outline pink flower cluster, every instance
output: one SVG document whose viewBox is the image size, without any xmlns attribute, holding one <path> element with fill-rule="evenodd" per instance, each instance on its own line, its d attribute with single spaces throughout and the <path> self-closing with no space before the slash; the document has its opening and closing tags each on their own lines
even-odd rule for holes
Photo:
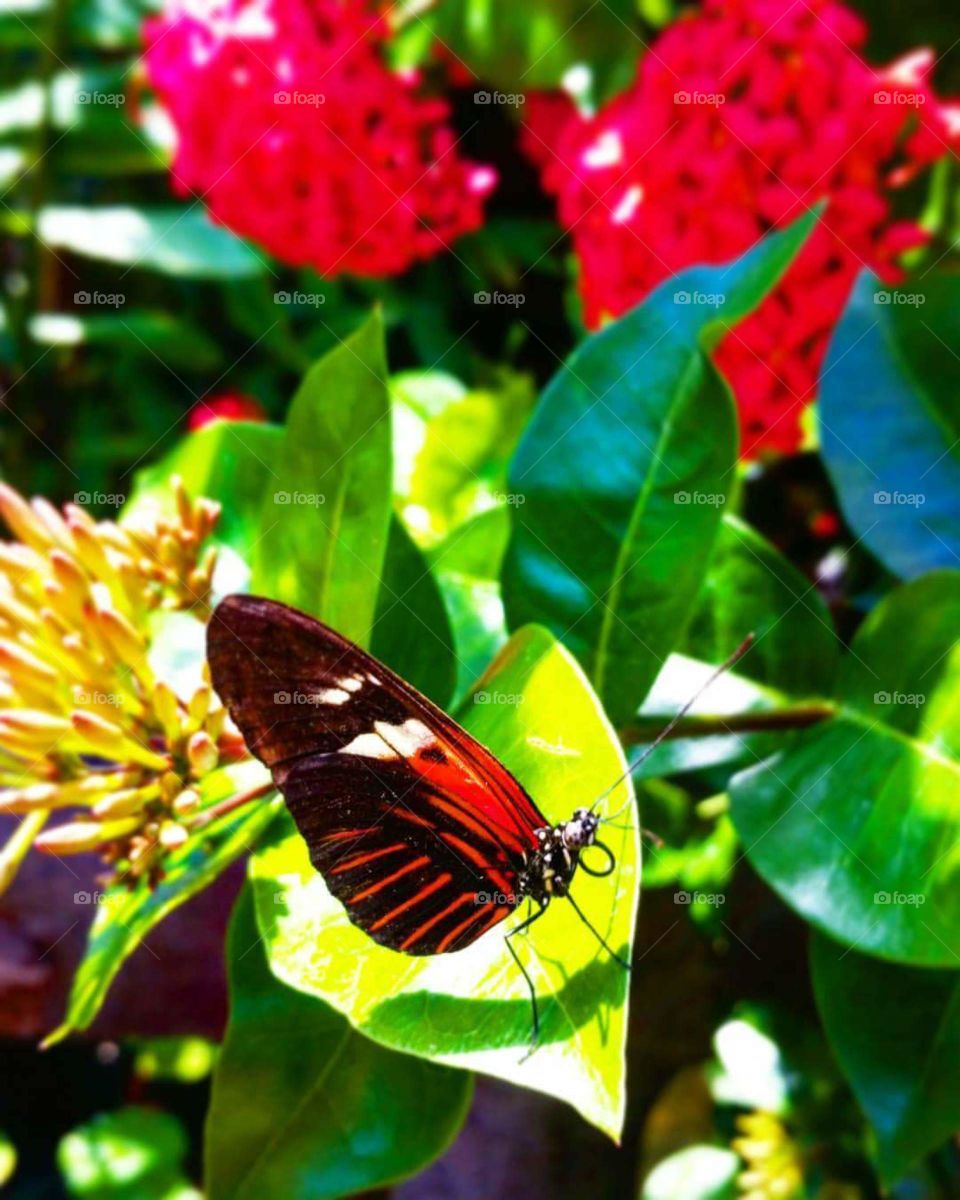
<svg viewBox="0 0 960 1200">
<path fill-rule="evenodd" d="M 292 265 L 309 266 L 328 277 L 346 272 L 366 276 L 389 276 L 446 249 L 450 242 L 483 223 L 483 201 L 495 183 L 493 171 L 459 157 L 445 102 L 423 95 L 416 76 L 388 70 L 383 54 L 387 25 L 367 0 L 168 0 L 163 13 L 145 24 L 146 74 L 177 129 L 174 185 L 181 194 L 196 192 L 217 220 Z"/>
<path fill-rule="evenodd" d="M 858 53 L 867 32 L 858 17 L 835 0 L 706 0 L 699 12 L 676 21 L 644 56 L 634 85 L 591 118 L 581 117 L 563 96 L 541 96 L 530 108 L 523 145 L 542 170 L 543 185 L 557 198 L 561 222 L 570 230 L 580 267 L 580 285 L 587 323 L 593 328 L 637 303 L 659 282 L 693 263 L 727 262 L 769 231 L 792 221 L 824 196 L 830 203 L 802 253 L 773 294 L 723 341 L 716 357 L 738 400 L 746 455 L 764 449 L 792 451 L 800 445 L 803 404 L 814 397 L 827 343 L 858 271 L 866 266 L 895 283 L 900 253 L 925 241 L 925 232 L 912 222 L 892 219 L 888 192 L 955 147 L 960 139 L 960 109 L 939 103 L 928 85 L 933 54 L 919 51 L 885 69 L 872 68 Z"/>
</svg>

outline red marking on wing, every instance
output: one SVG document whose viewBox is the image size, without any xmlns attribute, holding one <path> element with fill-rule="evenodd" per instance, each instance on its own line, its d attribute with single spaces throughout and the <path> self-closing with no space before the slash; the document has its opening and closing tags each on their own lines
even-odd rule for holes
<svg viewBox="0 0 960 1200">
<path fill-rule="evenodd" d="M 415 905 L 420 903 L 441 888 L 446 886 L 453 878 L 451 874 L 445 872 L 437 877 L 433 882 L 423 888 L 417 893 L 371 924 L 370 931 L 375 931 L 384 927 Z"/>
<path fill-rule="evenodd" d="M 391 874 L 382 878 L 360 892 L 349 897 L 347 903 L 353 905 L 377 893 L 397 880 L 417 869 L 430 863 L 429 857 L 421 856 L 411 861 Z"/>
<path fill-rule="evenodd" d="M 487 914 L 488 910 L 484 907 L 478 909 L 465 920 L 450 930 L 438 944 L 437 952 L 442 953 L 452 945 L 460 936 L 464 932 L 480 918 Z M 473 940 L 512 911 L 508 906 L 494 908 L 490 917 L 474 935 Z"/>
<path fill-rule="evenodd" d="M 367 834 L 373 832 L 373 828 L 358 828 L 352 829 L 340 830 L 322 835 L 317 840 L 321 842 L 336 841 L 351 839 L 355 839 Z"/>
<path fill-rule="evenodd" d="M 511 886 L 509 879 L 496 865 L 491 863 L 487 858 L 468 842 L 454 834 L 444 831 L 440 836 L 459 853 L 487 873 L 497 887 L 507 893 Z"/>
<path fill-rule="evenodd" d="M 408 849 L 405 843 L 397 843 L 390 846 L 356 855 L 340 863 L 331 870 L 331 874 L 339 874 L 378 859 L 384 856 Z"/>
<path fill-rule="evenodd" d="M 399 950 L 404 951 L 417 943 L 431 929 L 462 905 L 474 901 L 474 896 L 470 894 L 462 894 L 439 912 L 415 929 L 400 945 Z"/>
</svg>

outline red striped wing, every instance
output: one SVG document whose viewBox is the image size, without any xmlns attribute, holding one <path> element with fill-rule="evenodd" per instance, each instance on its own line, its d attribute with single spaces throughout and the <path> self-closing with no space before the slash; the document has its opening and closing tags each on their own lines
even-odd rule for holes
<svg viewBox="0 0 960 1200">
<path fill-rule="evenodd" d="M 519 902 L 519 877 L 528 855 L 537 848 L 536 830 L 548 824 L 518 782 L 494 756 L 449 717 L 382 664 L 320 622 L 284 605 L 255 597 L 230 596 L 215 610 L 208 631 L 208 655 L 214 684 L 253 753 L 269 766 L 310 852 L 310 858 L 353 921 L 379 943 L 415 955 L 460 950 L 508 915 Z"/>
</svg>

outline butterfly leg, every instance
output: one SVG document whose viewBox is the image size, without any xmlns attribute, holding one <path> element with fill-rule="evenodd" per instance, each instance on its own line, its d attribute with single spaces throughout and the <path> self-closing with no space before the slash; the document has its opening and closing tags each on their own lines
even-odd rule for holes
<svg viewBox="0 0 960 1200">
<path fill-rule="evenodd" d="M 533 923 L 541 917 L 546 910 L 545 905 L 526 918 L 518 925 L 505 935 L 506 946 L 523 976 L 526 982 L 530 993 L 532 1016 L 532 1031 L 530 1045 L 528 1052 L 521 1061 L 525 1061 L 533 1052 L 538 1044 L 540 1031 L 538 1006 L 536 992 L 533 982 L 527 970 L 513 946 L 511 940 L 516 935 L 526 932 Z"/>
<path fill-rule="evenodd" d="M 631 968 L 630 963 L 623 959 L 613 950 L 576 903 L 572 895 L 568 892 L 566 896 L 580 919 L 594 935 L 600 944 L 616 962 L 629 972 Z"/>
</svg>

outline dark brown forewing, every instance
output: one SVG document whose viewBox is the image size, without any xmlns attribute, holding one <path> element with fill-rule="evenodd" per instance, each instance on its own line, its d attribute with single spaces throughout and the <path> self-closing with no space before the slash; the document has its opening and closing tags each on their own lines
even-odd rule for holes
<svg viewBox="0 0 960 1200">
<path fill-rule="evenodd" d="M 500 762 L 457 724 L 378 661 L 319 622 L 282 604 L 254 597 L 232 595 L 213 613 L 208 632 L 208 653 L 214 685 L 253 752 L 268 765 L 308 846 L 312 862 L 354 921 L 379 943 L 413 954 L 431 954 L 462 948 L 509 913 L 519 901 L 518 878 L 527 854 L 536 847 L 535 831 L 547 823 L 519 784 Z"/>
</svg>

